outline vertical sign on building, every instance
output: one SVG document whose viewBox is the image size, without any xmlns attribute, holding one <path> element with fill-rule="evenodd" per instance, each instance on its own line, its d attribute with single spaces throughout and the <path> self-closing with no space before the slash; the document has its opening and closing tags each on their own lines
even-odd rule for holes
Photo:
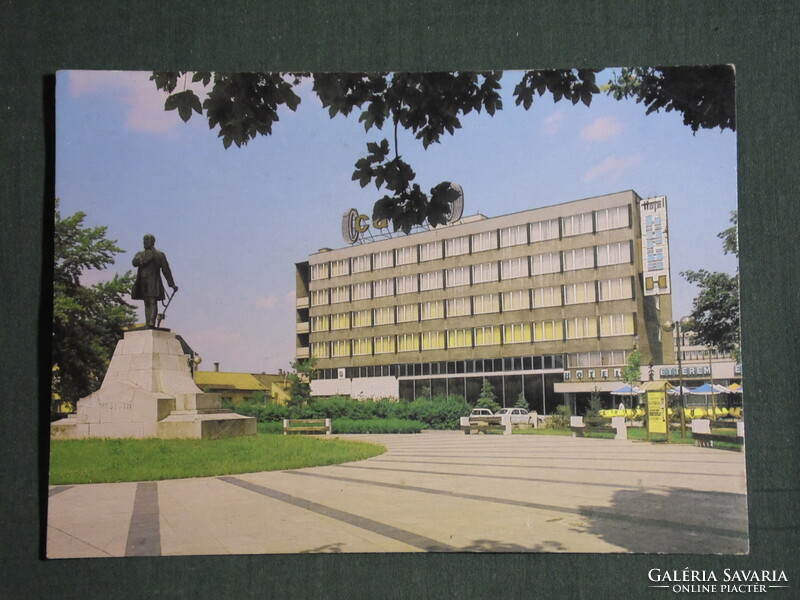
<svg viewBox="0 0 800 600">
<path fill-rule="evenodd" d="M 642 237 L 643 270 L 645 295 L 670 294 L 669 254 L 667 216 L 667 204 L 665 195 L 643 200 L 640 204 L 640 213 Z"/>
</svg>

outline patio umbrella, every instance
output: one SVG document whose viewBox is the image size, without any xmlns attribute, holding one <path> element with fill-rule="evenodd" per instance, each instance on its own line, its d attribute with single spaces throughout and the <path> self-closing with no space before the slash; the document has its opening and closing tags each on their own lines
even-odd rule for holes
<svg viewBox="0 0 800 600">
<path fill-rule="evenodd" d="M 616 390 L 609 393 L 613 395 L 637 395 L 642 393 L 642 390 L 634 386 L 633 387 L 629 385 L 626 385 Z"/>
</svg>

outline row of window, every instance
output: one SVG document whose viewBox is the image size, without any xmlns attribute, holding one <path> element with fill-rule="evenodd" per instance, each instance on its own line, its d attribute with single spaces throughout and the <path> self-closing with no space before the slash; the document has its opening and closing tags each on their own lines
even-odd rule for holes
<svg viewBox="0 0 800 600">
<path fill-rule="evenodd" d="M 522 371 L 534 371 L 562 369 L 564 365 L 564 355 L 546 355 L 542 356 L 529 356 L 486 359 L 470 359 L 466 360 L 395 364 L 389 365 L 375 365 L 326 369 L 319 369 L 317 379 L 348 379 L 364 377 L 379 377 L 384 376 L 405 377 L 447 375 L 481 373 L 492 373 Z"/>
<path fill-rule="evenodd" d="M 633 314 L 619 314 L 596 317 L 578 317 L 574 318 L 478 327 L 358 338 L 311 343 L 311 355 L 315 358 L 333 358 L 374 355 L 415 351 L 440 350 L 510 344 L 630 335 L 635 334 L 635 318 Z"/>
<path fill-rule="evenodd" d="M 561 272 L 620 264 L 630 264 L 632 254 L 630 241 L 624 241 L 605 245 L 496 261 L 421 273 L 316 290 L 311 292 L 311 305 L 316 306 L 440 289 Z"/>
<path fill-rule="evenodd" d="M 567 367 L 572 368 L 598 367 L 609 366 L 622 366 L 627 365 L 628 355 L 628 351 L 624 350 L 610 350 L 606 351 L 587 352 L 567 354 Z"/>
<path fill-rule="evenodd" d="M 443 240 L 438 240 L 411 246 L 317 264 L 311 266 L 311 280 L 324 279 L 439 259 L 513 246 L 608 230 L 630 226 L 630 211 L 628 205 L 525 224 Z"/>
<path fill-rule="evenodd" d="M 486 294 L 369 309 L 365 309 L 311 317 L 311 331 L 316 332 L 420 321 L 503 312 L 626 299 L 633 299 L 633 284 L 631 276 L 611 279 Z"/>
</svg>

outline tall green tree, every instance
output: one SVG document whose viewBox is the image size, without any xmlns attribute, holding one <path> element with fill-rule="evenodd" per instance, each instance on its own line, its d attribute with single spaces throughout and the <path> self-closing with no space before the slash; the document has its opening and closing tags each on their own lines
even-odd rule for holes
<svg viewBox="0 0 800 600">
<path fill-rule="evenodd" d="M 501 408 L 499 404 L 496 400 L 496 396 L 493 390 L 493 387 L 488 379 L 484 377 L 482 384 L 481 390 L 476 405 L 478 407 L 490 409 L 492 412 L 496 412 Z"/>
<path fill-rule="evenodd" d="M 291 406 L 300 406 L 308 404 L 311 399 L 311 395 L 310 382 L 316 378 L 317 373 L 314 358 L 304 360 L 298 360 L 290 364 L 294 372 L 288 375 L 289 384 L 289 397 L 288 404 Z"/>
<path fill-rule="evenodd" d="M 693 301 L 693 309 L 688 322 L 684 329 L 695 333 L 697 342 L 722 352 L 731 352 L 738 358 L 741 343 L 740 326 L 739 277 L 738 270 L 734 275 L 723 272 L 712 272 L 702 269 L 682 271 L 681 275 L 689 282 L 697 286 L 698 292 Z M 738 257 L 738 213 L 733 211 L 730 219 L 732 226 L 717 235 L 723 242 L 723 250 L 726 254 L 730 253 Z"/>
<path fill-rule="evenodd" d="M 100 384 L 117 343 L 122 336 L 124 329 L 133 325 L 136 319 L 135 308 L 126 302 L 123 296 L 130 291 L 134 275 L 130 270 L 122 275 L 115 274 L 111 279 L 90 285 L 84 285 L 81 280 L 87 270 L 101 270 L 113 264 L 118 253 L 125 252 L 112 240 L 106 239 L 106 226 L 84 227 L 85 214 L 81 211 L 62 219 L 57 198 L 55 202 L 53 327 L 52 341 L 53 390 L 63 401 L 74 402 L 96 390 Z"/>
<path fill-rule="evenodd" d="M 385 189 L 385 194 L 376 200 L 372 217 L 390 221 L 395 229 L 409 233 L 413 227 L 425 224 L 433 226 L 445 223 L 456 193 L 446 180 L 425 191 L 416 180 L 416 173 L 399 152 L 397 129 L 409 130 L 424 148 L 441 141 L 445 134 L 453 135 L 461 126 L 462 117 L 474 111 L 493 115 L 504 107 L 500 96 L 502 71 L 408 73 L 221 73 L 180 71 L 152 73 L 156 87 L 166 92 L 165 110 L 176 110 L 184 122 L 195 114 L 204 115 L 211 129 L 216 129 L 224 147 L 243 146 L 260 135 L 270 135 L 282 109 L 295 111 L 302 101 L 294 89 L 304 81 L 312 81 L 312 89 L 331 118 L 356 114 L 367 132 L 388 129 L 390 136 L 366 144 L 367 154 L 356 161 L 352 179 L 364 187 L 374 183 L 377 190 Z M 695 131 L 699 128 L 735 128 L 733 70 L 730 66 L 670 67 L 624 69 L 600 89 L 595 79 L 599 69 L 532 70 L 524 72 L 512 91 L 515 104 L 529 110 L 537 97 L 549 96 L 556 102 L 564 100 L 589 106 L 595 95 L 605 93 L 618 99 L 633 98 L 645 104 L 648 113 L 661 110 L 682 112 L 685 123 Z M 189 79 L 204 86 L 203 99 L 186 85 Z"/>
</svg>

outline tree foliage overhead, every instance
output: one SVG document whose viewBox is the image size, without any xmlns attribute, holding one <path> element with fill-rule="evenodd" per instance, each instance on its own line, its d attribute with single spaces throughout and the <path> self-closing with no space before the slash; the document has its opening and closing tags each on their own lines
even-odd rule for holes
<svg viewBox="0 0 800 600">
<path fill-rule="evenodd" d="M 157 88 L 168 93 L 164 109 L 175 110 L 185 122 L 195 114 L 204 115 L 211 129 L 217 129 L 225 149 L 233 144 L 240 147 L 259 136 L 271 134 L 282 106 L 295 112 L 301 101 L 294 89 L 304 81 L 312 81 L 312 89 L 331 118 L 357 113 L 366 133 L 390 127 L 390 138 L 367 142 L 367 155 L 357 160 L 352 177 L 363 188 L 372 183 L 387 193 L 375 202 L 372 219 L 388 219 L 396 230 L 409 233 L 413 227 L 423 225 L 435 226 L 445 223 L 456 194 L 447 180 L 425 191 L 416 180 L 416 173 L 401 156 L 397 134 L 399 127 L 409 132 L 426 148 L 461 128 L 464 115 L 484 111 L 491 116 L 504 107 L 500 96 L 502 71 L 467 72 L 295 73 L 155 72 L 151 77 Z M 694 132 L 699 128 L 735 128 L 733 84 L 735 75 L 731 66 L 706 67 L 668 67 L 624 69 L 601 89 L 595 80 L 599 69 L 566 69 L 525 71 L 513 90 L 515 104 L 529 110 L 538 96 L 590 105 L 594 96 L 604 92 L 617 99 L 632 98 L 645 104 L 648 114 L 661 109 L 680 111 Z M 204 99 L 186 86 L 188 80 L 204 85 Z"/>
<path fill-rule="evenodd" d="M 698 293 L 693 302 L 693 309 L 686 329 L 694 332 L 699 343 L 716 349 L 721 352 L 732 352 L 738 355 L 740 344 L 740 318 L 739 279 L 738 272 L 733 275 L 722 272 L 711 272 L 702 269 L 697 271 L 690 270 L 680 273 L 686 280 L 698 286 Z M 738 257 L 738 238 L 737 234 L 738 214 L 735 210 L 730 219 L 732 226 L 717 235 L 723 242 L 723 249 L 726 254 L 731 253 Z"/>
<path fill-rule="evenodd" d="M 114 263 L 115 255 L 124 251 L 116 245 L 116 241 L 105 238 L 106 226 L 88 228 L 83 226 L 85 214 L 80 212 L 65 218 L 61 216 L 56 198 L 54 238 L 54 299 L 52 353 L 53 373 L 53 391 L 65 401 L 74 402 L 96 390 L 100 384 L 117 343 L 122 336 L 124 328 L 133 326 L 136 316 L 135 309 L 122 298 L 128 293 L 134 280 L 131 270 L 120 276 L 115 274 L 111 279 L 88 286 L 81 284 L 81 276 L 89 269 L 101 270 Z"/>
</svg>

